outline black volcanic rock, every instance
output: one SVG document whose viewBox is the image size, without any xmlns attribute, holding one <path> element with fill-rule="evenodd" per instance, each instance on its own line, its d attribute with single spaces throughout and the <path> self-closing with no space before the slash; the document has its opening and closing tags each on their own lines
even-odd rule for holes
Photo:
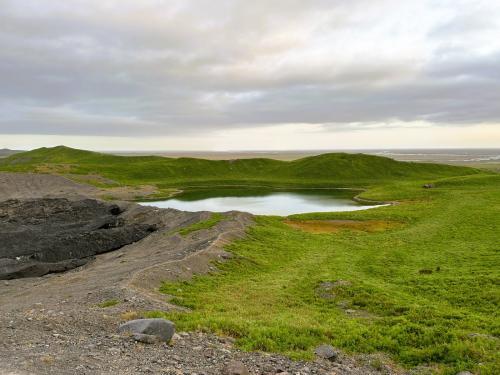
<svg viewBox="0 0 500 375">
<path fill-rule="evenodd" d="M 156 229 L 153 225 L 137 222 L 129 222 L 122 217 L 121 209 L 117 205 L 91 199 L 73 200 L 62 198 L 44 199 L 10 200 L 0 202 L 0 279 L 39 276 L 52 272 L 61 272 L 84 264 L 96 254 L 111 251 L 144 238 Z"/>
</svg>

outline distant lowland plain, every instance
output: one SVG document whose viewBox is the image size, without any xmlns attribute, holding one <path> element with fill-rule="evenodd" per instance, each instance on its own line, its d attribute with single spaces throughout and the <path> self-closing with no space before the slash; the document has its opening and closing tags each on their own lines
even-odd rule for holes
<svg viewBox="0 0 500 375">
<path fill-rule="evenodd" d="M 259 150 L 237 151 L 178 151 L 158 150 L 148 151 L 144 150 L 134 151 L 103 151 L 107 153 L 126 156 L 146 156 L 150 155 L 174 158 L 198 158 L 212 160 L 222 160 L 241 159 L 264 158 L 287 161 L 329 153 L 339 152 L 352 153 L 361 153 L 379 156 L 385 156 L 401 161 L 441 163 L 456 165 L 464 165 L 473 167 L 477 167 L 500 171 L 500 148 L 471 148 L 427 149 L 420 148 L 416 149 L 346 149 L 338 150 L 334 149 L 328 150 L 324 149 L 312 150 Z M 0 157 L 5 157 L 17 153 L 23 152 L 22 150 L 0 149 Z"/>
</svg>

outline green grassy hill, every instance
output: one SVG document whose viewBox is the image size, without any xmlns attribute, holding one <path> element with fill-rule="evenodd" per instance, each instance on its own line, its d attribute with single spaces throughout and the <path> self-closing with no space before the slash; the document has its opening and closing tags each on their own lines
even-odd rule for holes
<svg viewBox="0 0 500 375">
<path fill-rule="evenodd" d="M 5 171 L 76 174 L 97 174 L 124 184 L 155 184 L 160 187 L 193 185 L 234 184 L 303 185 L 327 185 L 342 186 L 365 185 L 375 181 L 392 180 L 402 178 L 417 180 L 425 180 L 446 177 L 476 174 L 479 170 L 463 167 L 436 164 L 399 162 L 389 158 L 360 154 L 332 153 L 295 160 L 290 162 L 266 159 L 209 160 L 190 158 L 169 158 L 154 156 L 119 156 L 74 149 L 62 146 L 51 148 L 43 148 L 10 156 L 0 161 L 0 170 Z"/>
</svg>

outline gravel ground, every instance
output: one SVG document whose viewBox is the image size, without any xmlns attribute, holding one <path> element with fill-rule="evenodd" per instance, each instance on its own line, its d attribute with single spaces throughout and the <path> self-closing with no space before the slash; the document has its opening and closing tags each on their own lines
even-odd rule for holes
<svg viewBox="0 0 500 375">
<path fill-rule="evenodd" d="M 120 320 L 119 315 L 121 311 L 152 307 L 149 302 L 138 298 L 123 302 L 117 307 L 102 309 L 94 305 L 95 297 L 91 295 L 80 304 L 86 309 L 78 308 L 70 302 L 62 301 L 54 305 L 35 304 L 34 308 L 20 312 L 13 311 L 2 315 L 1 323 L 3 340 L 0 346 L 1 370 L 16 374 L 187 374 L 194 375 L 223 374 L 224 366 L 232 360 L 242 361 L 251 374 L 276 374 L 286 372 L 290 374 L 391 374 L 398 373 L 390 367 L 381 365 L 377 358 L 363 357 L 355 358 L 341 355 L 334 361 L 318 359 L 312 362 L 292 361 L 283 356 L 260 353 L 246 353 L 234 348 L 232 339 L 219 337 L 203 333 L 177 333 L 170 344 L 143 344 L 118 334 L 116 328 Z M 377 364 L 378 369 L 370 366 L 370 362 Z"/>
</svg>

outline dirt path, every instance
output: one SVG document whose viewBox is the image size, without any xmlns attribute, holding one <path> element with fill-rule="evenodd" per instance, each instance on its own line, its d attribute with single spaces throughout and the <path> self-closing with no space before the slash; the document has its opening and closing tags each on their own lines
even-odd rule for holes
<svg viewBox="0 0 500 375">
<path fill-rule="evenodd" d="M 232 340 L 201 333 L 180 333 L 170 345 L 147 345 L 135 342 L 117 333 L 117 326 L 127 319 L 138 317 L 143 311 L 173 309 L 164 296 L 156 292 L 162 280 L 190 277 L 193 273 L 213 271 L 212 260 L 228 258 L 222 247 L 228 242 L 244 235 L 246 229 L 252 222 L 252 215 L 236 212 L 225 213 L 225 219 L 209 230 L 201 230 L 184 237 L 175 232 L 180 228 L 208 217 L 208 212 L 191 213 L 174 210 L 141 210 L 140 206 L 131 204 L 127 212 L 133 215 L 147 214 L 149 219 L 163 227 L 142 240 L 115 251 L 100 255 L 84 266 L 62 274 L 52 274 L 39 278 L 0 281 L 0 374 L 48 374 L 55 375 L 78 374 L 221 374 L 226 363 L 235 359 L 244 362 L 253 374 L 274 374 L 284 371 L 294 374 L 362 374 L 397 373 L 392 369 L 383 365 L 377 370 L 361 361 L 370 362 L 370 357 L 351 358 L 341 355 L 337 361 L 294 362 L 281 356 L 256 353 L 243 353 L 233 347 Z M 87 195 L 91 188 L 65 181 L 31 175 L 25 178 L 31 185 L 22 184 L 22 177 L 0 176 L 0 200 L 17 194 L 16 198 L 42 196 L 48 193 L 67 196 Z M 116 299 L 117 305 L 105 308 L 98 305 Z M 5 183 L 14 185 L 6 188 Z"/>
</svg>

